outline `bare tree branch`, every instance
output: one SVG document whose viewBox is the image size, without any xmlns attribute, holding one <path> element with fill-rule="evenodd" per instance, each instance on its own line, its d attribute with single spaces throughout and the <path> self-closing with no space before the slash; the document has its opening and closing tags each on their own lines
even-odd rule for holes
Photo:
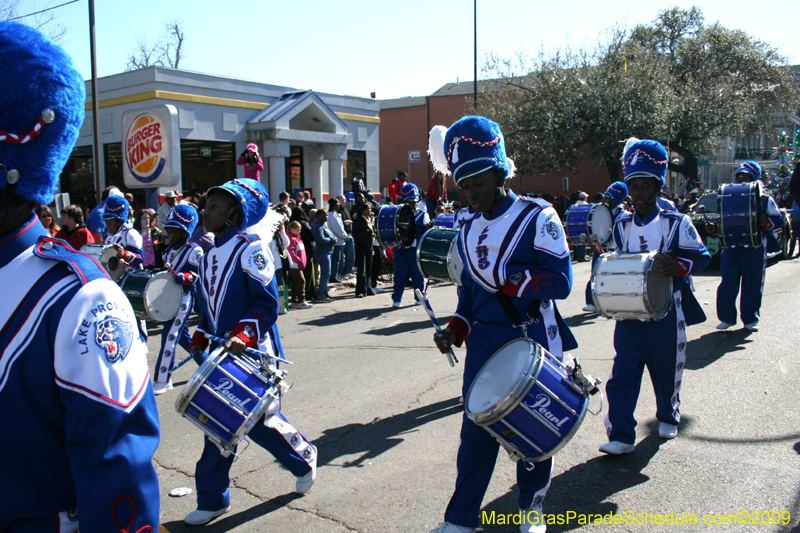
<svg viewBox="0 0 800 533">
<path fill-rule="evenodd" d="M 135 49 L 129 56 L 126 67 L 126 72 L 152 66 L 164 66 L 177 69 L 185 55 L 183 47 L 186 37 L 181 22 L 174 20 L 165 25 L 165 35 L 151 44 L 144 37 L 137 37 Z"/>
</svg>

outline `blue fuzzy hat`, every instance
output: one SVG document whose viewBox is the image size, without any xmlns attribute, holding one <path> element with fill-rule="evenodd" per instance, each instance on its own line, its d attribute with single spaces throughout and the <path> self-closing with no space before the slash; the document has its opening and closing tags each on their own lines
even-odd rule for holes
<svg viewBox="0 0 800 533">
<path fill-rule="evenodd" d="M 183 230 L 189 237 L 193 234 L 197 226 L 199 217 L 197 212 L 192 206 L 184 204 L 179 204 L 173 207 L 164 224 L 164 227 L 174 227 Z"/>
<path fill-rule="evenodd" d="M 666 175 L 669 161 L 667 152 L 664 146 L 659 142 L 652 140 L 637 140 L 626 146 L 623 158 L 624 178 L 625 182 L 636 177 L 651 177 L 660 181 L 662 187 L 664 187 L 666 180 Z"/>
<path fill-rule="evenodd" d="M 746 161 L 739 166 L 734 174 L 744 173 L 748 174 L 752 177 L 755 182 L 761 179 L 762 173 L 762 168 L 758 162 L 754 161 Z"/>
<path fill-rule="evenodd" d="M 0 21 L 0 129 L 0 188 L 5 189 L 8 184 L 15 184 L 15 193 L 30 201 L 48 204 L 52 202 L 62 170 L 72 151 L 84 119 L 85 93 L 84 81 L 73 65 L 71 58 L 58 46 L 34 29 L 15 22 Z"/>
<path fill-rule="evenodd" d="M 401 197 L 402 201 L 412 201 L 419 202 L 420 198 L 419 190 L 417 186 L 411 183 L 407 183 L 402 187 L 401 192 Z"/>
<path fill-rule="evenodd" d="M 107 198 L 104 205 L 103 219 L 120 219 L 123 223 L 128 220 L 130 208 L 130 204 L 124 196 L 118 196 L 114 195 Z"/>
<path fill-rule="evenodd" d="M 452 175 L 456 183 L 491 168 L 499 168 L 505 175 L 509 175 L 509 162 L 506 156 L 504 138 L 498 124 L 484 117 L 478 116 L 467 116 L 454 123 L 449 129 L 437 125 L 430 131 L 429 146 L 429 154 L 435 170 L 447 175 Z"/>
<path fill-rule="evenodd" d="M 612 200 L 618 205 L 627 197 L 629 192 L 626 184 L 622 182 L 618 181 L 611 184 L 607 189 L 603 195 L 604 196 L 608 197 Z"/>
<path fill-rule="evenodd" d="M 245 228 L 249 227 L 259 222 L 266 214 L 269 204 L 269 195 L 261 182 L 251 179 L 244 178 L 230 181 L 220 186 L 210 188 L 207 193 L 208 197 L 214 192 L 222 190 L 232 195 L 236 200 L 242 211 L 243 221 L 240 227 Z"/>
</svg>

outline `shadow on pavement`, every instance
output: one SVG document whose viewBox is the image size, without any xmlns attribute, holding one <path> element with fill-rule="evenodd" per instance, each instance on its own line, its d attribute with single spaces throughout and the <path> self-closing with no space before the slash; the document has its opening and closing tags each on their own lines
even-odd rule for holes
<svg viewBox="0 0 800 533">
<path fill-rule="evenodd" d="M 710 365 L 725 355 L 737 351 L 745 350 L 747 344 L 751 342 L 747 337 L 752 333 L 745 328 L 728 331 L 715 330 L 689 342 L 686 351 L 687 355 L 686 370 L 698 370 Z"/>
<path fill-rule="evenodd" d="M 641 472 L 655 455 L 664 441 L 657 436 L 658 423 L 654 422 L 648 426 L 652 433 L 637 444 L 635 453 L 629 455 L 611 456 L 600 454 L 584 463 L 576 465 L 553 479 L 544 504 L 544 513 L 566 516 L 567 512 L 573 512 L 579 515 L 605 515 L 619 512 L 617 504 L 604 501 L 616 493 L 649 481 L 649 477 Z M 518 490 L 515 488 L 499 498 L 485 505 L 481 511 L 490 515 L 493 510 L 496 515 L 518 513 Z M 587 524 L 579 524 L 577 517 L 568 523 L 547 525 L 547 533 L 557 533 L 582 528 Z M 487 524 L 481 527 L 484 532 L 506 532 L 511 530 L 509 525 Z"/>
<path fill-rule="evenodd" d="M 325 430 L 321 437 L 312 441 L 319 451 L 318 466 L 334 463 L 338 457 L 360 454 L 357 458 L 339 465 L 345 467 L 361 467 L 366 462 L 380 455 L 403 441 L 402 435 L 430 422 L 452 415 L 460 415 L 464 408 L 457 398 L 451 399 L 420 407 L 410 411 L 364 424 L 349 424 L 336 428 Z"/>
<path fill-rule="evenodd" d="M 205 533 L 221 533 L 229 531 L 284 507 L 302 496 L 296 493 L 289 493 L 261 503 L 250 508 L 234 514 L 226 514 L 219 518 L 204 526 L 188 526 L 181 520 L 172 521 L 162 524 L 170 533 L 198 532 L 202 530 Z"/>
</svg>

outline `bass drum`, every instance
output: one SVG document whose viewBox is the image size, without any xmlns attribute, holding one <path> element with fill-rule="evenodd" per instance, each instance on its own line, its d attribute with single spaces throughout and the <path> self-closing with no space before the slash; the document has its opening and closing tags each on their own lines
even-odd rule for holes
<svg viewBox="0 0 800 533">
<path fill-rule="evenodd" d="M 174 275 L 166 271 L 155 272 L 143 271 L 135 271 L 128 274 L 121 282 L 122 291 L 128 298 L 137 317 L 144 320 L 159 322 L 165 322 L 174 318 L 180 309 L 183 292 L 182 286 L 177 283 Z"/>
<path fill-rule="evenodd" d="M 758 181 L 738 184 L 725 184 L 721 186 L 718 198 L 720 210 L 719 231 L 722 244 L 724 248 L 742 247 L 760 247 L 762 243 L 762 232 L 759 222 L 761 211 L 761 188 Z"/>
<path fill-rule="evenodd" d="M 659 320 L 669 313 L 672 301 L 672 278 L 662 276 L 652 271 L 657 251 L 629 253 L 616 252 L 603 254 L 598 259 L 593 269 L 590 288 L 595 306 L 600 314 L 607 317 L 622 320 L 632 319 L 649 320 Z"/>
<path fill-rule="evenodd" d="M 461 286 L 461 274 L 464 267 L 457 249 L 457 240 L 459 232 L 455 230 L 433 227 L 423 235 L 417 249 L 417 265 L 425 278 L 449 281 Z"/>
<path fill-rule="evenodd" d="M 573 245 L 587 244 L 580 240 L 581 234 L 590 235 L 595 235 L 601 245 L 607 243 L 610 239 L 612 235 L 613 225 L 613 217 L 611 211 L 603 204 L 591 204 L 587 205 L 579 205 L 571 207 L 565 214 L 565 232 L 568 238 Z"/>
</svg>

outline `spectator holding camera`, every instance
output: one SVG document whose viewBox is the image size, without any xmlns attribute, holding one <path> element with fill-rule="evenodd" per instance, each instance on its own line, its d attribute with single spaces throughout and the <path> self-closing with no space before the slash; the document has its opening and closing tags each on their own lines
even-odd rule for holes
<svg viewBox="0 0 800 533">
<path fill-rule="evenodd" d="M 263 160 L 260 158 L 257 145 L 253 143 L 249 143 L 244 151 L 237 160 L 236 164 L 240 166 L 244 166 L 244 177 L 248 179 L 253 179 L 260 182 L 260 171 L 264 170 Z"/>
</svg>

